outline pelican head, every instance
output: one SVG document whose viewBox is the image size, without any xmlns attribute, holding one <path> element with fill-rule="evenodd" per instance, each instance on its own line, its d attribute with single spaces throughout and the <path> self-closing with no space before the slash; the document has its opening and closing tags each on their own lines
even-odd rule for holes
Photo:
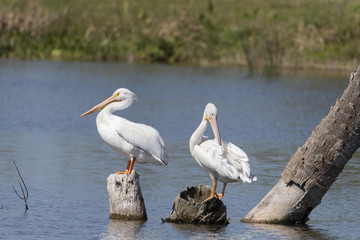
<svg viewBox="0 0 360 240">
<path fill-rule="evenodd" d="M 100 110 L 106 107 L 108 107 L 110 112 L 111 112 L 124 109 L 130 106 L 137 98 L 135 94 L 128 89 L 124 88 L 119 88 L 114 92 L 112 96 L 105 100 L 88 111 L 79 116 L 82 117 L 86 115 L 87 115 Z"/>
<path fill-rule="evenodd" d="M 207 121 L 209 122 L 211 126 L 216 140 L 221 147 L 222 144 L 220 134 L 217 122 L 217 109 L 215 105 L 211 103 L 208 103 L 205 108 L 204 112 L 203 121 Z"/>
</svg>

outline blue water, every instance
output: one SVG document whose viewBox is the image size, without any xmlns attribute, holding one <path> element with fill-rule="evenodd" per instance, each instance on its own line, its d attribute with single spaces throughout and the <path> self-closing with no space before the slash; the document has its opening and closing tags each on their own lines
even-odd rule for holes
<svg viewBox="0 0 360 240">
<path fill-rule="evenodd" d="M 324 197 L 321 204 L 312 212 L 306 226 L 297 227 L 276 225 L 246 224 L 240 221 L 263 197 L 277 182 L 290 157 L 306 140 L 314 128 L 328 112 L 330 107 L 342 93 L 348 82 L 349 74 L 341 76 L 333 74 L 301 73 L 270 78 L 249 76 L 246 71 L 234 68 L 169 66 L 161 65 L 133 65 L 117 63 L 82 63 L 60 62 L 17 61 L 0 60 L 0 237 L 4 239 L 331 239 L 357 239 L 360 219 L 359 184 L 360 156 L 357 152 Z M 149 219 L 145 222 L 110 221 L 108 196 L 106 188 L 107 176 L 117 170 L 124 170 L 127 160 L 107 146 L 97 133 L 94 114 L 80 118 L 81 114 L 109 96 L 119 87 L 129 88 L 138 95 L 139 101 L 129 108 L 116 113 L 130 120 L 147 124 L 158 129 L 166 144 L 170 159 L 168 167 L 136 164 L 135 168 L 140 175 L 141 186 Z M 204 107 L 209 102 L 216 104 L 219 114 L 218 120 L 222 138 L 239 146 L 249 155 L 253 173 L 258 176 L 258 181 L 250 184 L 233 183 L 228 185 L 223 201 L 227 207 L 230 224 L 225 227 L 215 227 L 161 223 L 161 217 L 165 218 L 170 213 L 173 199 L 188 186 L 196 186 L 201 183 L 212 185 L 209 176 L 192 158 L 188 149 L 188 140 L 200 122 Z M 29 210 L 24 213 L 24 204 L 12 190 L 12 185 L 19 190 L 18 177 L 12 161 L 16 161 L 29 190 Z"/>
</svg>

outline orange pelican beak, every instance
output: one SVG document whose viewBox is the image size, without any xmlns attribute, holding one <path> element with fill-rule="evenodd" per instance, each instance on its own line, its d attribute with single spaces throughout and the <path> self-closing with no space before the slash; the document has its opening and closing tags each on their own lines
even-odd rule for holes
<svg viewBox="0 0 360 240">
<path fill-rule="evenodd" d="M 222 146 L 222 143 L 219 130 L 216 118 L 211 116 L 212 117 L 206 116 L 205 119 L 209 121 L 213 131 L 215 138 L 220 146 Z"/>
<path fill-rule="evenodd" d="M 120 101 L 115 98 L 118 96 L 114 95 L 110 97 L 99 104 L 95 106 L 88 111 L 84 113 L 81 115 L 79 116 L 82 117 L 84 116 L 100 110 L 104 108 L 107 105 L 113 102 Z"/>
</svg>

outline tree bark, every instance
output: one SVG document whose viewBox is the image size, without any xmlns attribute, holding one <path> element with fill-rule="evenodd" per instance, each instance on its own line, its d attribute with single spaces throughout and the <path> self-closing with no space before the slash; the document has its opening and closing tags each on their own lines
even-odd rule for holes
<svg viewBox="0 0 360 240">
<path fill-rule="evenodd" d="M 134 170 L 129 174 L 120 174 L 116 173 L 110 174 L 107 180 L 107 189 L 109 194 L 110 212 L 110 218 L 113 219 L 138 220 L 142 220 L 146 221 L 147 219 L 145 204 L 141 191 L 139 179 L 139 174 Z"/>
<path fill-rule="evenodd" d="M 217 198 L 213 198 L 209 200 L 204 203 L 202 203 L 206 198 L 210 196 L 211 191 L 211 187 L 201 184 L 197 187 L 188 187 L 183 191 L 181 191 L 178 195 L 173 201 L 173 205 L 171 213 L 169 218 L 167 218 L 162 222 L 180 223 L 203 224 L 211 224 L 224 225 L 228 224 L 226 208 L 222 201 Z"/>
<path fill-rule="evenodd" d="M 334 182 L 354 153 L 360 146 L 360 66 L 357 70 L 351 73 L 350 81 L 341 98 L 337 100 L 335 106 L 331 107 L 328 114 L 314 130 L 303 146 L 299 148 L 294 155 L 292 155 L 279 181 L 269 192 L 242 220 L 244 222 L 267 223 L 280 223 L 284 224 L 305 223 L 308 219 L 310 213 L 320 203 L 322 198 Z"/>
</svg>

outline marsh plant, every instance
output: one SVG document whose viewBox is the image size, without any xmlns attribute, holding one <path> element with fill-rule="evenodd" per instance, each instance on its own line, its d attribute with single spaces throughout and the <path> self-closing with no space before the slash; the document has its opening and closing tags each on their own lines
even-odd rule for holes
<svg viewBox="0 0 360 240">
<path fill-rule="evenodd" d="M 280 71 L 282 67 L 307 67 L 352 68 L 360 59 L 359 39 L 360 35 L 360 3 L 356 0 L 332 1 L 325 0 L 313 1 L 307 0 L 301 1 L 269 0 L 242 1 L 198 0 L 176 1 L 157 0 L 149 1 L 107 0 L 90 2 L 83 0 L 71 1 L 25 0 L 0 1 L 0 57 L 22 59 L 90 60 L 140 62 L 182 63 L 199 65 L 216 64 L 247 65 L 250 70 L 266 74 Z"/>
</svg>

